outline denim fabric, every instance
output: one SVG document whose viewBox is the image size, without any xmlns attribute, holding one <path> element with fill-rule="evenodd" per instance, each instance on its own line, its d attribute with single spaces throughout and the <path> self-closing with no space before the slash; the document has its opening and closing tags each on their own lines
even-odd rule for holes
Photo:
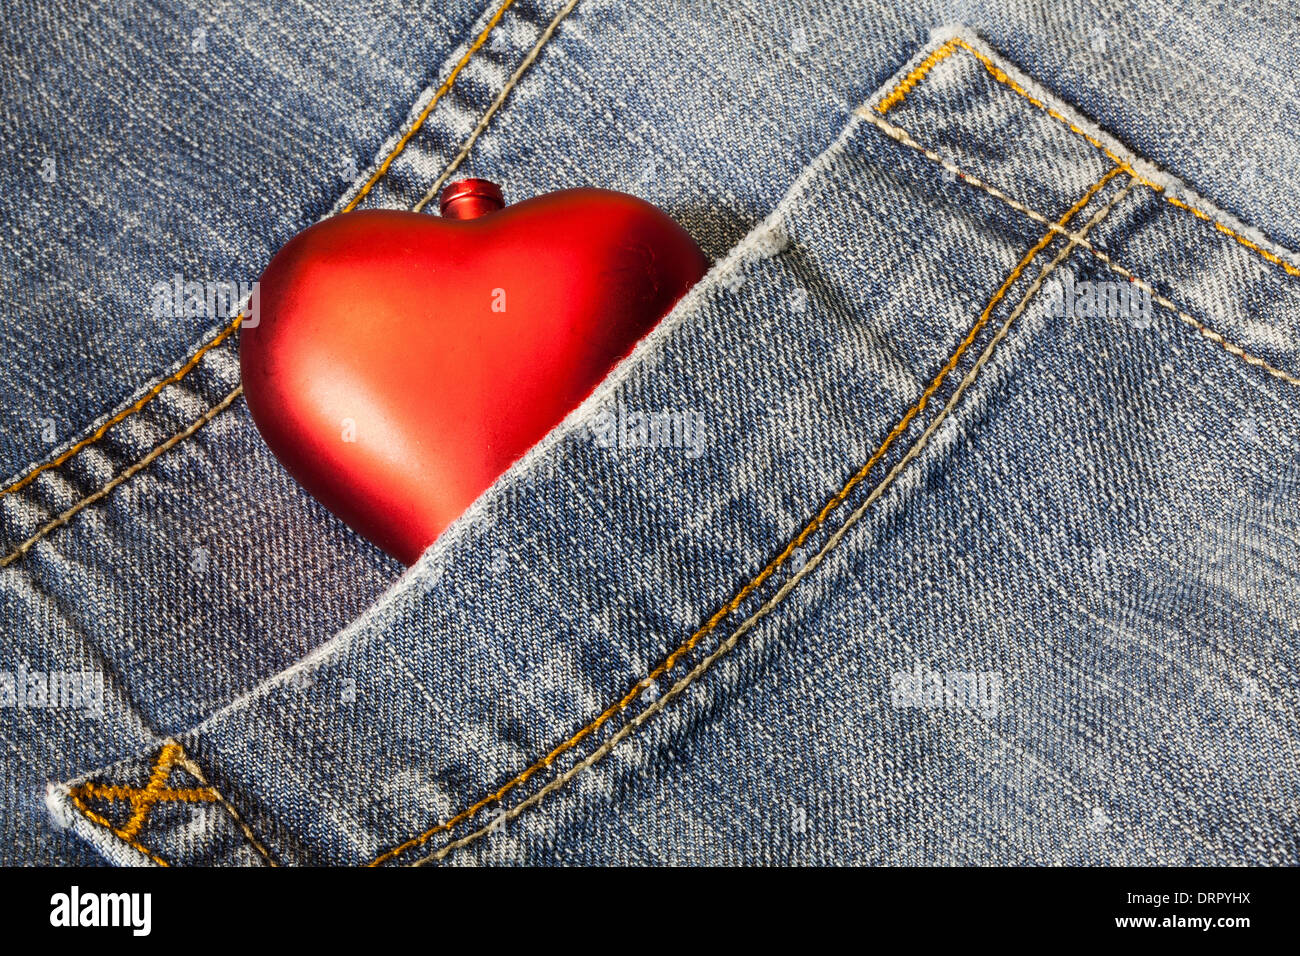
<svg viewBox="0 0 1300 956">
<path fill-rule="evenodd" d="M 500 6 L 464 11 L 455 28 L 424 23 L 402 38 L 428 90 L 381 70 L 373 163 L 344 191 L 309 161 L 291 166 L 301 207 L 216 203 L 248 239 L 229 259 L 255 274 L 276 244 L 312 217 L 350 204 L 413 207 L 453 170 L 501 181 L 509 199 L 584 182 L 632 191 L 662 205 L 692 231 L 718 264 L 585 404 L 497 483 L 405 575 L 301 494 L 264 449 L 238 399 L 0 568 L 11 669 L 95 669 L 107 677 L 103 714 L 7 708 L 5 850 L 10 861 L 86 860 L 81 841 L 116 863 L 705 862 L 1296 862 L 1300 490 L 1297 211 L 1284 171 L 1299 155 L 1286 43 L 1266 25 L 1285 13 L 1117 15 L 1066 5 L 643 5 L 582 0 L 509 6 L 449 96 L 437 92 Z M 12 547 L 222 402 L 237 383 L 233 337 L 90 446 L 0 500 Z M 144 380 L 103 364 L 69 331 L 21 323 L 21 309 L 3 328 L 17 343 L 58 341 L 74 368 L 50 417 L 83 439 L 188 358 L 221 323 L 136 337 L 118 323 L 93 346 L 157 361 Z M 5 390 L 6 416 L 23 416 L 45 379 L 25 354 Z M 15 425 L 12 483 L 57 451 Z M 193 224 L 181 228 L 203 278 L 224 261 Z M 174 177 L 199 203 L 221 197 L 207 175 Z M 357 84 L 317 105 L 345 119 Z M 279 108 L 293 97 L 271 76 L 256 88 Z M 144 240 L 124 256 L 132 273 L 153 268 Z M 83 262 L 88 254 L 66 237 L 44 247 Z M 151 195 L 140 228 L 159 222 L 165 200 Z M 256 189 L 246 170 L 230 169 L 231 191 Z"/>
<path fill-rule="evenodd" d="M 5 372 L 0 404 L 0 526 L 6 566 L 0 569 L 1 673 L 94 671 L 104 684 L 106 718 L 38 707 L 1 709 L 0 859 L 10 862 L 91 861 L 81 841 L 51 827 L 42 801 L 49 778 L 75 774 L 163 734 L 179 731 L 298 658 L 362 612 L 400 573 L 399 565 L 347 531 L 301 490 L 270 455 L 237 398 L 238 354 L 228 315 L 155 318 L 149 293 L 159 281 L 252 281 L 281 242 L 355 197 L 373 174 L 372 156 L 387 156 L 497 10 L 462 2 L 364 8 L 349 4 L 227 5 L 218 19 L 209 6 L 6 4 L 3 11 L 3 102 L 7 172 L 16 179 L 3 198 L 0 285 L 12 307 L 0 316 Z M 423 122 L 420 159 L 409 152 L 365 198 L 388 205 L 387 187 L 447 164 L 552 14 L 522 1 L 509 9 Z M 89 502 L 18 561 L 6 560 L 54 520 Z M 27 476 L 120 419 L 65 463 Z M 56 157 L 52 184 L 40 178 L 45 156 Z M 131 475 L 99 502 L 104 487 L 122 474 Z M 155 460 L 149 454 L 184 435 Z"/>
</svg>

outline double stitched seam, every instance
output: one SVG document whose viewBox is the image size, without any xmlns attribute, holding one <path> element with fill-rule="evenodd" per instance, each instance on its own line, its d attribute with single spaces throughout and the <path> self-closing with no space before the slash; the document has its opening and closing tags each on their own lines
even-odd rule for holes
<svg viewBox="0 0 1300 956">
<path fill-rule="evenodd" d="M 352 211 L 386 173 L 394 161 L 418 132 L 443 96 L 452 88 L 458 75 L 486 41 L 489 35 L 516 0 L 504 0 L 477 38 L 458 62 L 407 131 L 357 194 L 344 208 L 343 212 Z"/>
<path fill-rule="evenodd" d="M 239 327 L 246 316 L 242 308 L 239 314 L 214 337 L 199 347 L 176 372 L 158 382 L 134 403 L 108 419 L 91 434 L 54 458 L 35 467 L 25 475 L 0 491 L 0 497 L 20 490 L 45 471 L 63 464 L 85 448 L 103 438 L 110 428 L 143 409 L 167 387 L 180 381 L 190 373 L 206 353 L 230 337 Z M 460 73 L 483 44 L 515 0 L 504 0 L 482 31 L 454 67 L 409 128 L 342 212 L 352 211 L 386 173 L 393 162 L 423 125 L 438 103 L 452 87 Z"/>
<path fill-rule="evenodd" d="M 903 100 L 925 77 L 933 67 L 958 49 L 966 50 L 981 63 L 993 78 L 1027 100 L 1102 152 L 1113 162 L 1125 169 L 1136 181 L 1158 193 L 1167 202 L 1175 207 L 1191 213 L 1198 219 L 1212 224 L 1216 230 L 1232 239 L 1290 275 L 1300 277 L 1300 268 L 1264 248 L 1208 214 L 1178 199 L 1165 193 L 1165 187 L 1137 175 L 1122 158 L 1118 156 L 1102 142 L 1055 109 L 1031 94 L 1003 70 L 989 57 L 960 38 L 952 38 L 931 54 L 897 84 L 894 88 L 875 108 L 882 116 Z"/>
<path fill-rule="evenodd" d="M 560 24 L 577 5 L 578 0 L 568 0 L 546 27 L 539 39 L 512 75 L 466 139 L 458 152 L 442 173 L 412 209 L 418 213 L 438 195 L 444 185 L 460 166 L 469 153 L 479 137 L 483 133 L 522 77 L 533 64 Z"/>
<path fill-rule="evenodd" d="M 1097 248 L 1086 237 L 1070 233 L 1060 225 L 1049 222 L 1045 217 L 959 167 L 933 150 L 917 142 L 904 130 L 869 110 L 859 109 L 855 114 L 870 122 L 895 141 L 917 151 L 970 185 L 977 187 L 1035 221 L 1076 242 L 1110 269 L 1150 295 L 1152 299 L 1202 336 L 1249 365 L 1260 369 L 1271 376 L 1295 386 L 1300 386 L 1300 376 L 1273 366 L 1263 359 L 1248 352 L 1181 308 L 1167 297 L 1161 294 L 1148 282 L 1116 262 L 1105 252 Z M 1130 172 L 1130 176 L 1136 181 L 1140 180 Z M 1112 169 L 1124 169 L 1118 164 Z"/>
<path fill-rule="evenodd" d="M 139 839 L 155 806 L 168 803 L 218 803 L 231 816 L 253 848 L 272 866 L 278 865 L 231 803 L 208 782 L 201 769 L 188 757 L 180 743 L 168 740 L 155 758 L 146 786 L 142 787 L 114 784 L 83 783 L 69 789 L 68 797 L 79 812 L 93 823 L 107 830 L 120 840 L 161 866 L 171 865 Z M 133 812 L 125 824 L 117 825 L 90 807 L 86 801 L 93 799 L 129 803 Z M 175 768 L 183 769 L 200 782 L 200 787 L 174 788 L 167 785 Z"/>
<path fill-rule="evenodd" d="M 1070 240 L 1052 262 L 1043 268 L 969 371 L 964 376 L 951 397 L 921 435 L 864 500 L 805 565 L 797 570 L 771 598 L 742 623 L 725 641 L 662 696 L 633 718 L 601 747 L 489 825 L 450 843 L 416 864 L 439 861 L 455 850 L 479 838 L 540 803 L 548 794 L 561 787 L 579 773 L 595 764 L 710 669 L 715 662 L 735 647 L 742 637 L 778 606 L 800 581 L 817 567 L 924 448 L 990 359 L 997 347 L 1049 274 L 1070 255 L 1077 243 Z M 1092 218 L 1083 229 L 1084 234 L 1105 218 L 1133 187 L 1132 179 Z M 993 298 L 1000 299 L 1006 288 L 1032 259 L 1055 238 L 1056 232 L 1049 230 Z M 1087 202 L 1115 173 L 1112 169 L 1060 222 L 1065 221 Z"/>
<path fill-rule="evenodd" d="M 437 835 L 448 832 L 492 803 L 496 803 L 603 727 L 609 720 L 622 713 L 650 686 L 669 672 L 725 619 L 782 567 L 785 563 L 846 499 L 885 455 L 894 442 L 925 409 L 948 376 L 988 322 L 994 309 L 1031 261 L 1056 235 L 1050 230 L 1021 260 L 994 294 L 974 325 L 918 399 L 887 435 L 877 450 L 785 548 L 729 601 L 660 664 L 591 722 L 499 788 L 452 817 L 376 857 L 369 865 L 377 866 L 424 844 Z M 1060 223 L 1067 223 L 1120 170 L 1112 169 L 1084 194 L 1061 218 Z"/>
<path fill-rule="evenodd" d="M 42 526 L 7 555 L 0 559 L 0 568 L 4 568 L 21 558 L 43 537 L 67 522 L 79 512 L 103 499 L 117 487 L 148 466 L 160 456 L 196 432 L 232 404 L 242 392 L 242 386 L 237 386 L 231 392 L 187 427 L 150 451 L 138 461 L 127 467 L 96 491 L 80 500 Z"/>
<path fill-rule="evenodd" d="M 32 482 L 43 472 L 57 467 L 69 460 L 85 448 L 98 441 L 115 425 L 141 410 L 152 401 L 166 388 L 181 381 L 197 366 L 204 355 L 230 337 L 238 329 L 246 315 L 242 308 L 240 313 L 215 336 L 200 346 L 180 368 L 151 387 L 135 402 L 106 420 L 88 436 L 70 447 L 56 457 L 35 467 L 22 477 L 0 491 L 0 497 L 16 492 Z"/>
<path fill-rule="evenodd" d="M 116 487 L 143 469 L 160 455 L 193 434 L 227 408 L 242 394 L 242 383 L 191 424 L 114 477 L 98 490 L 85 497 L 45 524 L 0 560 L 0 570 L 23 557 L 39 540 L 68 521 L 80 511 L 102 499 Z M 125 410 L 86 439 L 56 459 L 38 467 L 10 487 L 0 492 L 0 497 L 25 485 L 43 471 L 63 463 L 78 451 L 102 437 L 109 427 L 142 408 L 167 386 L 180 380 L 197 364 L 202 355 L 225 339 L 238 328 L 244 317 L 242 312 L 222 333 L 201 348 L 176 374 L 160 383 L 134 406 Z M 485 43 L 488 35 L 515 0 L 506 0 L 436 92 L 431 101 L 356 197 L 344 208 L 343 212 L 352 211 L 410 141 L 475 52 Z M 443 182 L 463 160 L 492 117 L 552 36 L 559 24 L 577 4 L 578 0 L 570 0 L 555 17 L 489 108 L 475 130 L 438 181 Z"/>
</svg>

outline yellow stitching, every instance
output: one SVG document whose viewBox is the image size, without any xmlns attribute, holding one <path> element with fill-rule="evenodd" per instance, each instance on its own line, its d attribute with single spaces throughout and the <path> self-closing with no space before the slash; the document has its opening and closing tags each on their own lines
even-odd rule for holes
<svg viewBox="0 0 1300 956">
<path fill-rule="evenodd" d="M 901 128 L 864 109 L 858 109 L 855 114 L 870 122 L 895 141 L 917 151 L 970 185 L 977 187 L 1031 219 L 1078 243 L 1108 267 L 1151 295 L 1153 300 L 1211 341 L 1218 344 L 1231 354 L 1277 378 L 1300 387 L 1300 377 L 1276 368 L 1231 342 L 1184 311 L 1145 281 L 1114 261 L 1084 237 L 1073 235 L 1058 225 L 1051 224 L 1045 217 L 967 172 L 916 141 Z"/>
<path fill-rule="evenodd" d="M 489 34 L 512 5 L 515 0 L 504 0 L 484 29 L 456 65 L 411 126 L 355 197 L 344 207 L 343 212 L 351 212 L 387 171 L 392 163 L 422 126 L 444 94 L 451 89 L 458 75 L 477 51 L 486 41 Z"/>
<path fill-rule="evenodd" d="M 126 785 L 110 785 L 88 782 L 69 789 L 68 794 L 74 806 L 90 821 L 108 830 L 115 836 L 163 867 L 170 865 L 138 841 L 138 837 L 154 807 L 161 803 L 175 803 L 217 802 L 230 814 L 254 847 L 273 867 L 276 863 L 232 806 L 207 780 L 202 771 L 188 756 L 181 745 L 174 741 L 167 741 L 156 757 L 147 782 L 143 788 Z M 87 799 L 130 802 L 132 813 L 127 823 L 119 827 L 88 806 Z M 166 785 L 172 771 L 176 766 L 186 770 L 201 783 L 203 787 L 173 788 Z"/>
<path fill-rule="evenodd" d="M 960 38 L 953 37 L 943 47 L 963 48 L 982 63 L 995 80 L 1004 84 L 1038 107 L 1101 150 L 1114 162 L 1143 184 L 1159 189 L 1154 184 L 1138 176 L 1123 159 L 1117 156 L 1098 140 L 1077 126 L 1065 116 L 1033 96 L 1002 70 L 989 58 Z M 894 91 L 877 106 L 877 111 L 883 115 L 890 108 L 900 102 L 904 97 L 943 56 L 931 62 L 928 58 L 915 71 L 898 84 Z"/>
<path fill-rule="evenodd" d="M 74 805 L 88 820 L 112 833 L 125 843 L 144 855 L 160 866 L 169 867 L 169 863 L 149 849 L 135 840 L 124 837 L 113 824 L 100 814 L 90 809 L 74 790 L 68 794 Z"/>
<path fill-rule="evenodd" d="M 1002 83 L 1059 122 L 1064 124 L 1072 131 L 1103 152 L 1117 165 L 1126 171 L 1137 181 L 1158 191 L 1162 188 L 1138 175 L 1130 168 L 1127 162 L 1115 154 L 1102 142 L 1076 125 L 1068 118 L 1055 109 L 1036 98 L 1022 87 L 999 67 L 988 57 L 959 38 L 957 44 L 980 61 L 996 80 Z"/>
<path fill-rule="evenodd" d="M 107 829 L 121 840 L 162 866 L 170 865 L 139 842 L 137 837 L 154 805 L 160 802 L 169 802 L 171 794 L 191 794 L 193 789 L 174 790 L 166 786 L 171 770 L 183 753 L 179 744 L 171 742 L 163 747 L 156 758 L 146 787 L 114 786 L 106 787 L 89 783 L 82 784 L 69 790 L 69 796 L 75 807 L 93 822 Z M 131 804 L 132 814 L 127 823 L 120 827 L 114 825 L 104 816 L 90 809 L 85 801 L 87 797 L 104 797 L 108 799 L 125 800 Z M 214 790 L 212 796 L 206 799 L 216 799 Z"/>
<path fill-rule="evenodd" d="M 1199 219 L 1212 223 L 1217 231 L 1228 236 L 1292 276 L 1300 276 L 1300 269 L 1205 213 L 1166 193 L 1164 187 L 1137 175 L 1124 160 L 1117 156 L 1100 141 L 1076 125 L 1066 117 L 1025 90 L 988 57 L 959 38 L 953 38 L 906 76 L 876 108 L 882 115 L 904 98 L 937 62 L 945 58 L 956 46 L 964 49 L 981 62 L 992 76 L 1083 138 L 1131 175 L 1137 181 L 1158 193 L 1167 203 L 1190 212 Z"/>
<path fill-rule="evenodd" d="M 231 404 L 242 392 L 242 386 L 237 386 L 218 403 L 200 416 L 196 421 L 149 452 L 138 461 L 125 469 L 95 492 L 83 498 L 41 527 L 12 551 L 0 559 L 0 568 L 6 567 L 25 555 L 35 544 L 52 531 L 63 525 L 82 510 L 107 496 L 112 490 L 149 465 L 157 458 L 183 440 L 196 432 Z"/>
<path fill-rule="evenodd" d="M 131 800 L 142 792 L 137 788 L 120 785 L 106 785 L 89 783 L 81 785 L 81 792 L 84 797 L 114 801 Z M 159 802 L 213 802 L 217 799 L 211 788 L 174 788 L 164 787 L 157 791 Z"/>
<path fill-rule="evenodd" d="M 159 802 L 169 802 L 168 794 L 190 792 L 173 790 L 166 785 L 171 772 L 181 753 L 180 745 L 170 742 L 162 748 L 155 760 L 146 786 L 142 788 L 122 785 L 105 787 L 89 783 L 82 784 L 70 791 L 74 798 L 84 799 L 108 794 L 108 799 L 125 800 L 131 804 L 132 814 L 127 823 L 114 829 L 115 834 L 125 841 L 131 841 L 137 837 L 154 805 Z"/>
<path fill-rule="evenodd" d="M 710 669 L 715 662 L 734 648 L 741 638 L 787 597 L 803 578 L 811 574 L 826 556 L 837 547 L 844 537 L 914 458 L 921 452 L 989 360 L 1027 304 L 1041 287 L 1046 277 L 1066 259 L 1077 243 L 1072 239 L 1052 262 L 1043 268 L 946 403 L 919 438 L 808 562 L 794 573 L 771 598 L 737 627 L 733 633 L 671 688 L 634 717 L 607 741 L 589 755 L 487 826 L 447 844 L 415 865 L 442 859 L 455 850 L 475 840 L 507 820 L 513 819 L 601 759 Z M 1131 180 L 1116 196 L 1093 216 L 1080 233 L 1084 235 L 1107 216 L 1134 184 Z M 1047 239 L 1053 237 L 1056 230 L 1048 230 Z"/>
<path fill-rule="evenodd" d="M 132 798 L 133 815 L 122 829 L 129 837 L 137 836 L 146 818 L 158 796 L 164 790 L 177 754 L 180 749 L 178 745 L 167 744 L 159 753 L 145 789 L 138 794 L 138 799 Z"/>
<path fill-rule="evenodd" d="M 995 293 L 978 320 L 917 401 L 894 427 L 868 461 L 777 556 L 701 627 L 659 665 L 590 723 L 494 792 L 447 820 L 376 857 L 368 866 L 377 866 L 409 850 L 422 845 L 437 834 L 448 831 L 473 816 L 490 803 L 496 802 L 596 731 L 612 718 L 626 709 L 646 688 L 673 669 L 675 665 L 781 567 L 794 551 L 813 534 L 883 457 L 894 441 L 926 407 L 957 363 L 987 323 L 995 307 L 1034 257 L 1055 237 L 1050 230 L 1022 259 Z M 1057 221 L 1063 226 L 1120 170 L 1113 168 L 1094 185 Z"/>
<path fill-rule="evenodd" d="M 954 37 L 942 46 L 925 58 L 915 69 L 908 73 L 882 101 L 876 108 L 882 115 L 899 102 L 901 102 L 914 86 L 922 80 L 932 67 L 950 55 L 956 49 L 957 41 Z"/>
<path fill-rule="evenodd" d="M 1250 240 L 1238 234 L 1227 226 L 1211 217 L 1202 211 L 1191 206 L 1172 196 L 1164 195 L 1164 199 L 1175 206 L 1187 210 L 1200 219 L 1212 223 L 1216 230 L 1229 236 L 1241 244 L 1257 253 L 1268 261 L 1283 268 L 1287 273 L 1296 276 L 1300 276 L 1300 268 L 1295 267 L 1285 260 Z"/>
<path fill-rule="evenodd" d="M 198 363 L 205 354 L 229 337 L 242 323 L 244 316 L 242 312 L 213 338 L 199 348 L 176 372 L 160 381 L 146 392 L 141 398 L 106 421 L 89 436 L 75 444 L 57 457 L 34 468 L 25 476 L 0 491 L 0 497 L 19 490 L 31 482 L 42 472 L 61 465 L 87 446 L 101 439 L 109 428 L 140 410 L 155 398 L 165 388 L 182 380 Z"/>
<path fill-rule="evenodd" d="M 421 212 L 427 204 L 435 198 L 446 182 L 456 171 L 523 75 L 528 71 L 544 46 L 548 43 L 560 24 L 576 6 L 578 0 L 569 0 L 550 22 L 536 43 L 512 75 L 466 139 L 457 154 L 413 208 L 414 212 Z"/>
<path fill-rule="evenodd" d="M 1283 268 L 1289 274 L 1300 277 L 1300 270 L 1276 255 L 1263 248 L 1207 214 L 1165 193 L 1164 186 L 1150 181 L 1133 173 L 1126 162 L 1118 157 L 1095 138 L 1079 128 L 1067 118 L 1033 97 L 993 63 L 988 57 L 963 42 L 958 43 L 981 61 L 994 77 L 1068 127 L 1072 131 L 1081 136 L 1095 147 L 1101 150 L 1114 162 L 1125 168 L 1137 181 L 1160 194 L 1163 199 L 1176 207 L 1193 213 L 1197 218 L 1213 223 L 1216 230 L 1232 238 L 1247 248 L 1257 253 L 1270 262 Z"/>
<path fill-rule="evenodd" d="M 242 312 L 217 335 L 198 349 L 177 372 L 158 382 L 132 405 L 116 414 L 96 429 L 93 433 L 53 459 L 39 465 L 0 492 L 0 497 L 20 490 L 45 471 L 57 467 L 70 459 L 83 449 L 101 439 L 111 427 L 138 412 L 160 394 L 163 389 L 182 380 L 198 363 L 206 353 L 229 337 L 242 323 L 244 316 Z M 504 0 L 486 26 L 435 93 L 426 107 L 354 198 L 344 207 L 343 212 L 351 212 L 371 190 L 422 126 L 438 102 L 451 88 L 460 72 L 482 45 L 514 0 Z"/>
</svg>

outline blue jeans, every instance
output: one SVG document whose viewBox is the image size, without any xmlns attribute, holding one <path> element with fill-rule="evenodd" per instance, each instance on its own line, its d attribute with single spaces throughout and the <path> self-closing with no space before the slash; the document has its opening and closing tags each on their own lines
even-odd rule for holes
<svg viewBox="0 0 1300 956">
<path fill-rule="evenodd" d="M 340 2 L 205 21 L 205 9 L 78 11 L 75 29 L 27 2 L 5 15 L 3 116 L 14 142 L 4 209 L 3 495 L 0 858 L 9 863 L 235 864 L 578 863 L 1295 863 L 1300 781 L 1300 447 L 1300 210 L 1288 172 L 1300 158 L 1293 52 L 1277 11 L 1226 15 L 1147 4 L 1115 13 L 1035 3 L 833 4 L 483 0 L 365 15 Z M 643 195 L 684 223 L 716 264 L 587 401 L 484 494 L 406 573 L 308 498 L 264 448 L 239 395 L 236 324 L 229 308 L 151 309 L 158 282 L 249 283 L 287 238 L 324 215 L 357 207 L 419 208 L 449 180 L 473 174 L 501 182 L 509 199 L 587 183 Z"/>
</svg>

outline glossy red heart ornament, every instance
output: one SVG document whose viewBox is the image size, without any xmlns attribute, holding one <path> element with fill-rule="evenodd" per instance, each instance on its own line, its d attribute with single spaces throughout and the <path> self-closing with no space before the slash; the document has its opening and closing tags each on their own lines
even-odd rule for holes
<svg viewBox="0 0 1300 956">
<path fill-rule="evenodd" d="M 452 200 L 467 220 L 380 209 L 342 214 L 308 228 L 279 250 L 260 279 L 258 318 L 241 330 L 241 367 L 246 400 L 258 429 L 281 462 L 309 491 L 351 527 L 408 565 L 503 472 L 579 404 L 706 270 L 708 261 L 687 233 L 659 209 L 633 196 L 598 189 L 575 189 L 540 196 L 497 211 L 476 194 Z"/>
</svg>

